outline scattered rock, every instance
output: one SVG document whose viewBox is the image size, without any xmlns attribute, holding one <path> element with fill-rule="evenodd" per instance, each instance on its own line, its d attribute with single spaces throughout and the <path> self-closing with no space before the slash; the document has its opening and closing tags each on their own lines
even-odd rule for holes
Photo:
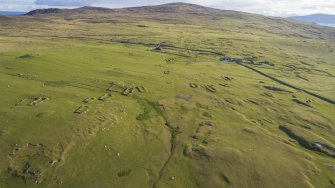
<svg viewBox="0 0 335 188">
<path fill-rule="evenodd" d="M 112 82 L 110 88 L 109 86 L 108 91 L 113 92 L 121 93 L 123 91 L 125 91 L 123 90 L 127 88 L 126 87 L 122 85 L 115 82 Z"/>
<path fill-rule="evenodd" d="M 190 137 L 194 139 L 197 140 L 201 137 L 197 134 L 193 135 Z"/>
<path fill-rule="evenodd" d="M 57 112 L 55 111 L 43 111 L 45 112 L 38 113 L 36 116 L 39 118 L 45 118 L 51 116 Z"/>
<path fill-rule="evenodd" d="M 307 129 L 311 130 L 313 128 L 309 125 L 299 125 L 305 129 Z"/>
<path fill-rule="evenodd" d="M 89 106 L 80 106 L 74 113 L 80 114 L 87 113 L 88 109 L 89 111 Z"/>
<path fill-rule="evenodd" d="M 105 94 L 98 98 L 100 101 L 108 102 L 111 101 L 112 94 L 110 93 L 106 94 Z"/>
<path fill-rule="evenodd" d="M 190 144 L 186 144 L 188 145 L 184 146 L 183 155 L 189 158 L 192 158 L 193 154 L 192 156 L 192 145 Z"/>
<path fill-rule="evenodd" d="M 229 184 L 230 186 L 231 182 L 227 176 L 223 173 L 221 173 L 221 176 L 224 181 L 228 184 Z"/>
<path fill-rule="evenodd" d="M 196 157 L 204 159 L 210 159 L 210 155 L 208 154 L 203 146 L 193 146 L 192 148 L 192 152 L 194 153 L 193 157 Z"/>
<path fill-rule="evenodd" d="M 18 57 L 18 58 L 27 59 L 25 58 L 30 58 L 35 57 L 31 54 L 25 54 L 23 55 Z"/>
<path fill-rule="evenodd" d="M 262 62 L 253 63 L 256 65 L 267 65 L 274 66 L 274 64 L 267 61 L 260 61 Z"/>
<path fill-rule="evenodd" d="M 192 88 L 198 88 L 198 85 L 195 83 L 191 83 L 188 85 Z"/>
<path fill-rule="evenodd" d="M 265 92 L 261 95 L 272 98 L 274 97 L 271 93 Z"/>
<path fill-rule="evenodd" d="M 325 164 L 327 167 L 335 172 L 335 164 Z M 335 179 L 334 178 L 334 180 L 335 180 Z"/>
<path fill-rule="evenodd" d="M 270 86 L 263 86 L 264 88 L 270 90 L 278 92 L 281 92 L 292 93 L 292 92 L 281 88 Z"/>
<path fill-rule="evenodd" d="M 126 88 L 122 91 L 121 95 L 128 96 L 133 93 L 134 89 L 135 88 Z"/>
<path fill-rule="evenodd" d="M 204 87 L 208 90 L 207 91 L 211 92 L 215 92 L 216 90 L 214 86 L 212 85 L 207 85 Z"/>
<path fill-rule="evenodd" d="M 44 101 L 46 101 L 51 100 L 49 98 L 45 97 L 37 97 L 33 98 L 31 103 L 28 105 L 33 106 L 35 106 L 40 103 Z"/>
<path fill-rule="evenodd" d="M 161 51 L 163 49 L 159 46 L 156 47 L 151 50 L 156 51 Z"/>
<path fill-rule="evenodd" d="M 229 81 L 233 80 L 233 77 L 224 76 L 223 79 L 227 81 Z"/>
<path fill-rule="evenodd" d="M 126 177 L 130 175 L 132 171 L 131 169 L 125 169 L 127 170 L 122 170 L 117 173 L 118 177 Z"/>
<path fill-rule="evenodd" d="M 298 99 L 293 99 L 291 100 L 298 104 L 308 107 L 311 107 L 309 104 L 302 101 Z"/>
<path fill-rule="evenodd" d="M 260 105 L 258 102 L 252 99 L 246 99 L 251 103 L 252 103 L 256 105 Z"/>
<path fill-rule="evenodd" d="M 319 142 L 313 142 L 311 145 L 322 150 L 323 149 L 329 150 L 330 151 L 335 152 L 335 147 L 330 146 L 326 144 Z M 335 155 L 334 156 L 335 158 Z"/>
<path fill-rule="evenodd" d="M 142 86 L 138 86 L 136 87 L 135 87 L 138 92 L 143 93 L 147 92 L 146 88 Z"/>
<path fill-rule="evenodd" d="M 86 99 L 82 101 L 85 103 L 90 103 L 96 100 L 96 98 L 86 98 Z"/>
<path fill-rule="evenodd" d="M 29 73 L 27 74 L 17 74 L 17 76 L 22 78 L 31 80 L 34 79 L 35 79 L 39 76 L 34 74 Z"/>
<path fill-rule="evenodd" d="M 308 103 L 308 104 L 313 102 L 313 100 L 312 99 L 308 99 L 307 101 L 306 99 L 306 103 Z"/>
<path fill-rule="evenodd" d="M 190 100 L 192 97 L 192 95 L 184 94 L 180 93 L 175 96 L 177 99 Z"/>
<path fill-rule="evenodd" d="M 243 61 L 242 60 L 237 58 L 231 58 L 226 56 L 222 58 L 221 57 L 220 61 L 231 62 L 239 63 Z"/>
<path fill-rule="evenodd" d="M 230 87 L 230 85 L 226 83 L 221 83 L 218 85 L 225 87 Z"/>
<path fill-rule="evenodd" d="M 214 123 L 210 121 L 204 121 L 200 123 L 199 126 L 214 126 Z"/>
<path fill-rule="evenodd" d="M 171 63 L 176 59 L 172 58 L 168 58 L 164 61 L 166 61 L 166 63 Z"/>
</svg>

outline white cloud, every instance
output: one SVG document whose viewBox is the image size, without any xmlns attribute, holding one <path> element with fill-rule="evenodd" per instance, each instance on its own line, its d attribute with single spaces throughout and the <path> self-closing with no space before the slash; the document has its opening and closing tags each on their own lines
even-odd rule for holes
<svg viewBox="0 0 335 188">
<path fill-rule="evenodd" d="M 65 7 L 72 6 L 77 7 L 90 5 L 94 4 L 95 1 L 93 0 L 35 0 L 35 4 L 38 5 L 58 6 L 67 6 Z"/>
<path fill-rule="evenodd" d="M 204 5 L 218 8 L 236 10 L 254 13 L 275 16 L 284 16 L 299 15 L 303 15 L 317 13 L 322 13 L 335 14 L 335 0 L 189 0 L 189 1 L 198 3 Z"/>
<path fill-rule="evenodd" d="M 35 0 L 0 0 L 0 11 L 28 11 L 36 9 L 49 8 L 54 6 L 44 5 L 37 5 L 35 2 Z"/>
<path fill-rule="evenodd" d="M 249 12 L 254 13 L 275 16 L 281 16 L 300 15 L 316 13 L 322 13 L 335 14 L 335 0 L 184 0 L 184 2 L 198 4 L 217 8 Z M 0 0 L 0 10 L 21 10 L 25 11 L 38 8 L 57 7 L 74 7 L 90 5 L 94 6 L 119 7 L 149 5 L 154 5 L 177 1 L 179 0 L 107 0 Z"/>
</svg>

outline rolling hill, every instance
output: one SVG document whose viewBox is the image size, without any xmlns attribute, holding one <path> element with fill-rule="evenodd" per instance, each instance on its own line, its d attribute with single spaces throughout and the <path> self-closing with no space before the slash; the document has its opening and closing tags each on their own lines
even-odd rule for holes
<svg viewBox="0 0 335 188">
<path fill-rule="evenodd" d="M 300 16 L 292 17 L 290 18 L 297 20 L 308 22 L 316 23 L 329 24 L 335 24 L 335 15 L 323 14 L 314 14 L 312 15 Z"/>
<path fill-rule="evenodd" d="M 334 95 L 335 89 L 335 29 L 288 19 L 275 18 L 240 12 L 216 9 L 185 3 L 173 3 L 164 5 L 115 9 L 85 7 L 74 9 L 45 9 L 32 11 L 23 16 L 7 17 L 0 16 L 0 99 L 0 142 L 0 187 L 240 187 L 315 187 L 326 188 L 335 186 L 335 101 Z"/>
</svg>

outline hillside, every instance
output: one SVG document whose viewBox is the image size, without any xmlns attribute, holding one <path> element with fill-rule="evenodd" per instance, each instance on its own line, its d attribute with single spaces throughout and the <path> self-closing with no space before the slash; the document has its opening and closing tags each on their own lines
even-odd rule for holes
<svg viewBox="0 0 335 188">
<path fill-rule="evenodd" d="M 300 20 L 300 21 L 316 23 L 331 24 L 335 24 L 335 15 L 323 14 L 315 14 L 311 15 L 301 16 L 291 17 L 291 18 L 296 20 Z"/>
<path fill-rule="evenodd" d="M 0 99 L 0 142 L 0 187 L 149 187 L 153 188 L 174 187 L 295 187 L 299 188 L 314 187 L 326 188 L 335 186 L 335 96 L 335 29 L 291 20 L 268 17 L 240 12 L 214 9 L 186 3 L 175 3 L 164 5 L 115 9 L 84 7 L 76 9 L 53 9 L 35 10 L 23 16 L 13 17 L 0 17 Z"/>
<path fill-rule="evenodd" d="M 134 20 L 143 21 L 147 20 L 152 21 L 156 21 L 161 23 L 182 24 L 203 24 L 209 27 L 214 27 L 228 29 L 231 27 L 234 32 L 238 29 L 242 31 L 252 29 L 261 30 L 272 33 L 281 34 L 285 31 L 289 34 L 297 36 L 301 34 L 302 37 L 312 37 L 317 36 L 314 34 L 327 34 L 322 38 L 334 37 L 334 30 L 330 30 L 323 27 L 295 22 L 288 19 L 283 19 L 267 17 L 258 15 L 234 11 L 214 9 L 192 4 L 182 3 L 173 3 L 156 6 L 135 7 L 131 8 L 113 9 L 94 7 L 84 7 L 76 9 L 42 9 L 29 12 L 27 15 L 41 18 L 62 18 L 68 20 L 81 20 L 90 23 L 102 23 L 120 19 L 123 20 L 127 18 Z M 304 36 L 304 34 L 310 34 L 310 36 Z M 236 22 L 237 24 L 231 23 Z"/>
</svg>

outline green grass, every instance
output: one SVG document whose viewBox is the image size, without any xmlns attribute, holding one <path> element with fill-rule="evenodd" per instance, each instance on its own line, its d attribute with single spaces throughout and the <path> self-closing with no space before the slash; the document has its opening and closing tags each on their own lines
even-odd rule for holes
<svg viewBox="0 0 335 188">
<path fill-rule="evenodd" d="M 329 29 L 287 21 L 254 16 L 236 20 L 236 14 L 218 18 L 201 17 L 198 21 L 192 17 L 178 17 L 168 21 L 160 19 L 165 15 L 128 15 L 133 19 L 127 20 L 121 12 L 112 23 L 108 17 L 99 17 L 100 23 L 88 23 L 84 15 L 74 15 L 74 20 L 48 17 L 43 19 L 24 17 L 0 21 L 0 143 L 0 187 L 244 187 L 331 187 L 335 177 L 335 158 L 305 148 L 297 141 L 278 128 L 285 124 L 300 137 L 312 142 L 318 141 L 335 147 L 334 131 L 335 111 L 334 105 L 280 84 L 237 64 L 219 62 L 221 56 L 197 52 L 189 49 L 208 50 L 223 53 L 232 57 L 249 58 L 275 63 L 275 67 L 250 65 L 261 71 L 296 86 L 319 94 L 334 100 L 335 72 L 333 60 L 335 56 L 331 51 L 334 47 Z M 122 96 L 121 91 L 111 92 L 111 100 L 103 101 L 97 99 L 108 93 L 112 82 L 130 88 L 145 87 L 145 93 L 136 90 L 128 96 Z M 132 42 L 154 43 L 163 42 L 180 48 L 164 49 L 160 52 L 154 52 L 150 46 L 128 44 L 115 42 L 126 39 Z M 33 106 L 27 104 L 35 97 L 46 97 L 50 99 Z M 81 106 L 89 106 L 89 110 L 82 114 L 73 113 Z M 210 120 L 214 126 L 200 126 L 201 122 Z M 212 85 L 216 91 L 208 92 L 206 85 Z M 87 98 L 97 98 L 89 103 L 82 103 Z M 309 99 L 313 99 L 309 106 L 301 105 Z M 197 84 L 197 88 L 190 87 L 191 82 Z M 266 88 L 279 88 L 285 91 L 273 90 Z M 178 96 L 192 96 L 187 100 Z M 90 20 L 92 15 L 85 15 Z"/>
</svg>

